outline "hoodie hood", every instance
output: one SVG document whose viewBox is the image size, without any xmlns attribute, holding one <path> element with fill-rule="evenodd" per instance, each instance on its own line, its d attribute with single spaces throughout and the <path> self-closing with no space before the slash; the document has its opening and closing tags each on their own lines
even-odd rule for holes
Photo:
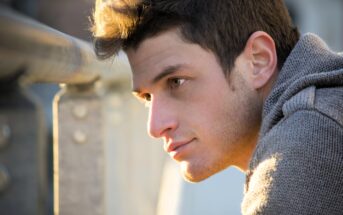
<svg viewBox="0 0 343 215">
<path fill-rule="evenodd" d="M 263 109 L 263 119 L 260 137 L 261 138 L 276 124 L 283 118 L 282 108 L 285 102 L 289 100 L 293 96 L 302 90 L 310 86 L 314 86 L 319 88 L 341 86 L 343 86 L 343 56 L 331 51 L 325 43 L 319 37 L 314 34 L 305 34 L 300 39 L 285 62 L 271 91 L 265 102 Z"/>
</svg>

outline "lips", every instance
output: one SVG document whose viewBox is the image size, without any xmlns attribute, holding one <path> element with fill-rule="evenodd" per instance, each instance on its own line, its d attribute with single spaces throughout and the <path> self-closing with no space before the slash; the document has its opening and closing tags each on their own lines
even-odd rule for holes
<svg viewBox="0 0 343 215">
<path fill-rule="evenodd" d="M 192 140 L 186 141 L 173 142 L 167 143 L 166 148 L 165 146 L 165 151 L 168 153 L 175 151 L 176 151 L 180 148 L 190 143 L 193 139 Z"/>
</svg>

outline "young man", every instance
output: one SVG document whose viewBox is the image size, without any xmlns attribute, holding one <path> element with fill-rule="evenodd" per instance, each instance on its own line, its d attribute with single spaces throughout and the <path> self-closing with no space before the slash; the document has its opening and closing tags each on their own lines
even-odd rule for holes
<svg viewBox="0 0 343 215">
<path fill-rule="evenodd" d="M 230 166 L 235 166 L 246 173 L 245 196 L 242 205 L 242 214 L 342 214 L 343 208 L 343 57 L 330 51 L 324 43 L 317 36 L 310 34 L 299 37 L 298 31 L 293 26 L 282 0 L 140 0 L 113 0 L 105 1 L 97 0 L 94 18 L 95 49 L 98 56 L 103 59 L 115 55 L 121 48 L 127 53 L 133 72 L 133 93 L 149 107 L 148 131 L 151 136 L 164 139 L 164 150 L 180 164 L 181 171 L 185 179 L 194 182 L 199 182 Z"/>
</svg>

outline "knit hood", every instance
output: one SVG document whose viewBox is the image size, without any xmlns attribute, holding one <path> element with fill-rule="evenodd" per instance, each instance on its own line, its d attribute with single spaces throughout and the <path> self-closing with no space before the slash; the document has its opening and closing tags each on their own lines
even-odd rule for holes
<svg viewBox="0 0 343 215">
<path fill-rule="evenodd" d="M 310 86 L 315 86 L 321 88 L 328 86 L 343 86 L 343 56 L 331 51 L 325 43 L 317 36 L 313 34 L 305 34 L 300 39 L 290 54 L 279 73 L 277 80 L 265 102 L 263 110 L 263 119 L 260 137 L 261 138 L 276 124 L 283 118 L 282 108 L 284 103 L 301 90 Z"/>
<path fill-rule="evenodd" d="M 264 104 L 262 126 L 259 139 L 246 174 L 245 194 L 242 204 L 242 213 L 247 215 L 266 214 L 341 214 L 343 208 L 341 203 L 342 195 L 342 183 L 343 175 L 342 171 L 343 137 L 342 131 L 343 121 L 343 56 L 332 52 L 320 38 L 312 34 L 302 36 L 288 57 L 271 91 Z"/>
</svg>

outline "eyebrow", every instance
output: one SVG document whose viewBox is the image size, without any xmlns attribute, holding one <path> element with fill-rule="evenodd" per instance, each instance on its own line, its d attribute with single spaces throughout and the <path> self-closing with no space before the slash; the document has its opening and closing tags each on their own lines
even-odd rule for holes
<svg viewBox="0 0 343 215">
<path fill-rule="evenodd" d="M 155 76 L 151 82 L 153 84 L 157 83 L 159 81 L 165 77 L 171 74 L 176 72 L 177 71 L 182 67 L 183 67 L 183 64 L 177 64 L 179 65 L 168 66 L 161 71 L 163 72 L 159 73 L 156 77 Z M 138 87 L 137 89 L 133 89 L 132 92 L 135 94 L 139 94 L 141 90 Z"/>
<path fill-rule="evenodd" d="M 159 81 L 165 77 L 179 70 L 182 66 L 181 64 L 179 65 L 169 66 L 164 69 L 163 70 L 163 71 L 156 76 L 152 81 L 153 84 Z"/>
</svg>

